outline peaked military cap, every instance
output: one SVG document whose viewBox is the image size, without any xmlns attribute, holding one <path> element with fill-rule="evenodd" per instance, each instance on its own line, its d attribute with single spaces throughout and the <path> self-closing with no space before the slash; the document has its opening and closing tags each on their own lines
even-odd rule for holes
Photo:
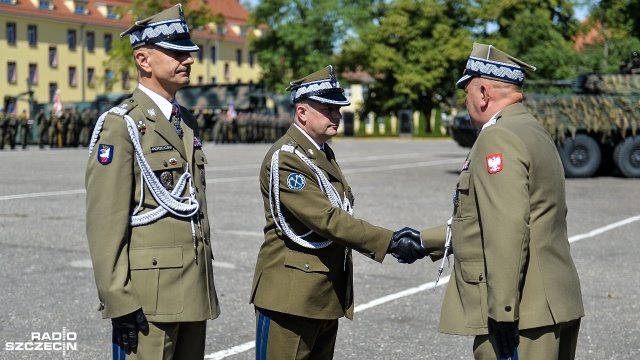
<svg viewBox="0 0 640 360">
<path fill-rule="evenodd" d="M 290 83 L 286 90 L 291 92 L 291 99 L 294 104 L 303 99 L 308 98 L 315 101 L 336 106 L 347 106 L 351 104 L 344 94 L 344 89 L 342 89 L 335 75 L 334 70 L 332 65 L 328 65 L 327 67 Z"/>
<path fill-rule="evenodd" d="M 121 37 L 129 35 L 132 48 L 136 48 L 148 44 L 152 44 L 165 49 L 180 52 L 194 52 L 200 50 L 198 46 L 192 42 L 182 8 L 181 3 L 176 5 L 157 14 L 142 20 L 138 20 L 128 29 L 120 34 Z"/>
<path fill-rule="evenodd" d="M 475 77 L 480 77 L 515 84 L 521 86 L 523 85 L 526 71 L 535 71 L 536 68 L 518 59 L 499 50 L 492 45 L 474 43 L 473 48 L 462 77 L 455 83 L 458 88 L 463 89 L 466 83 Z"/>
</svg>

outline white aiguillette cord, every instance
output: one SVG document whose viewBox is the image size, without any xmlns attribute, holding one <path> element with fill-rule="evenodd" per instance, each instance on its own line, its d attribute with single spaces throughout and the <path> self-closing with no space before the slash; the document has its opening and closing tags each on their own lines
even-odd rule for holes
<svg viewBox="0 0 640 360">
<path fill-rule="evenodd" d="M 140 188 L 141 197 L 138 205 L 130 217 L 129 224 L 133 227 L 145 225 L 155 222 L 161 218 L 169 212 L 179 217 L 185 218 L 189 217 L 191 222 L 192 234 L 197 262 L 197 240 L 195 233 L 194 214 L 197 218 L 198 225 L 200 228 L 199 210 L 200 206 L 195 196 L 195 191 L 192 178 L 188 170 L 188 164 L 186 164 L 186 170 L 179 178 L 172 192 L 167 191 L 156 176 L 150 166 L 147 162 L 140 144 L 138 131 L 135 122 L 127 113 L 126 109 L 118 107 L 114 107 L 101 115 L 96 124 L 94 129 L 89 147 L 89 156 L 91 156 L 92 151 L 98 139 L 104 122 L 109 112 L 123 116 L 126 122 L 128 132 L 132 141 L 138 163 L 142 174 Z M 146 184 L 155 200 L 158 204 L 158 208 L 143 214 L 137 214 L 142 205 L 144 197 L 144 184 Z M 181 197 L 180 195 L 186 187 L 187 181 L 189 184 L 189 197 Z M 184 204 L 182 201 L 188 201 Z"/>
</svg>

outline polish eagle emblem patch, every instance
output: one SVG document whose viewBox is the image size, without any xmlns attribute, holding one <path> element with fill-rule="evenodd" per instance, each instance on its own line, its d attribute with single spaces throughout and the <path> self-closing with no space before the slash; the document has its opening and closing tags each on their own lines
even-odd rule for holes
<svg viewBox="0 0 640 360">
<path fill-rule="evenodd" d="M 502 153 L 496 153 L 488 155 L 487 154 L 486 159 L 487 169 L 490 174 L 494 174 L 500 172 L 503 168 L 503 164 Z"/>
</svg>

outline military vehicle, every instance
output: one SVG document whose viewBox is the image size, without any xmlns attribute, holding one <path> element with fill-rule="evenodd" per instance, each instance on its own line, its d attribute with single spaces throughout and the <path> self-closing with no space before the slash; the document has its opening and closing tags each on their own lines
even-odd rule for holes
<svg viewBox="0 0 640 360">
<path fill-rule="evenodd" d="M 616 170 L 626 177 L 635 178 L 640 177 L 640 74 L 611 74 L 607 75 L 589 74 L 580 76 L 572 82 L 572 93 L 564 95 L 525 94 L 524 103 L 549 132 L 556 144 L 567 177 L 581 178 L 594 176 L 599 171 Z M 470 125 L 467 112 L 460 112 L 451 123 L 449 131 L 458 144 L 465 147 L 471 147 L 477 136 L 476 130 Z"/>
</svg>

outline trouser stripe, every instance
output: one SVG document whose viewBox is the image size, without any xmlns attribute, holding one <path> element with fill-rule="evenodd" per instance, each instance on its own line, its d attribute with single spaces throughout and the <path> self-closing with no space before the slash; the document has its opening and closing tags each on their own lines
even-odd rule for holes
<svg viewBox="0 0 640 360">
<path fill-rule="evenodd" d="M 270 311 L 259 309 L 258 310 L 259 313 L 258 318 L 256 334 L 256 360 L 267 360 L 267 348 L 269 331 L 270 321 Z"/>
</svg>

